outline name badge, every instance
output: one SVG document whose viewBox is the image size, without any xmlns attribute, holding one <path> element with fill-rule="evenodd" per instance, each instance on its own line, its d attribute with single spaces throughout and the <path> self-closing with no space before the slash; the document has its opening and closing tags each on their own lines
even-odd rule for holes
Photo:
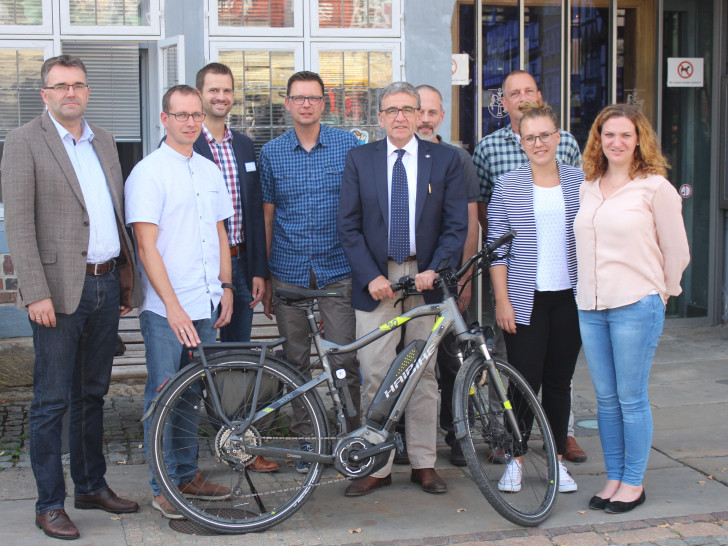
<svg viewBox="0 0 728 546">
<path fill-rule="evenodd" d="M 246 172 L 254 172 L 256 171 L 256 167 L 255 162 L 246 162 L 245 165 Z"/>
</svg>

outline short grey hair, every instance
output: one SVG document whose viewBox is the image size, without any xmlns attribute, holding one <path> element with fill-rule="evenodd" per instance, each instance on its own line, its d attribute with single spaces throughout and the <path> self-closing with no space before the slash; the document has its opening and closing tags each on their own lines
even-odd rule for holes
<svg viewBox="0 0 728 546">
<path fill-rule="evenodd" d="M 382 111 L 382 102 L 387 96 L 399 93 L 405 93 L 415 98 L 417 102 L 417 108 L 420 109 L 421 105 L 420 96 L 416 88 L 408 82 L 393 82 L 382 89 L 379 95 L 378 105 L 378 109 Z"/>
</svg>

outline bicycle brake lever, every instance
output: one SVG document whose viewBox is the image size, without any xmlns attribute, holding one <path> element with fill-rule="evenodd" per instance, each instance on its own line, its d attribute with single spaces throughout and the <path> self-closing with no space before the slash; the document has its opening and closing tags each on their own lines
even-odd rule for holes
<svg viewBox="0 0 728 546">
<path fill-rule="evenodd" d="M 409 291 L 411 290 L 406 290 L 399 299 L 397 299 L 393 305 L 396 307 L 399 302 L 402 301 L 411 296 L 420 295 L 423 293 L 416 290 Z"/>
</svg>

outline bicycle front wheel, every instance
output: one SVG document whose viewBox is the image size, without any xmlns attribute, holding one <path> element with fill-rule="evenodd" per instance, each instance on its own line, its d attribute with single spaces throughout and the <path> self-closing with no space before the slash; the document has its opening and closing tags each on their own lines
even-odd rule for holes
<svg viewBox="0 0 728 546">
<path fill-rule="evenodd" d="M 237 433 L 225 424 L 207 395 L 209 381 L 215 381 L 223 411 L 235 426 L 300 387 L 305 381 L 301 375 L 285 363 L 272 359 L 259 363 L 259 353 L 219 353 L 209 358 L 207 369 L 200 364 L 187 367 L 174 377 L 161 396 L 151 419 L 148 440 L 148 455 L 156 481 L 166 498 L 186 517 L 204 526 L 223 533 L 240 533 L 264 530 L 290 517 L 312 493 L 322 474 L 324 465 L 313 461 L 304 475 L 291 460 L 306 441 L 314 453 L 330 454 L 327 425 L 321 400 L 316 391 L 309 391 L 255 420 L 243 431 Z M 289 455 L 265 458 L 281 465 L 279 470 L 271 472 L 256 471 L 255 457 L 245 452 L 245 445 L 284 448 Z M 294 421 L 312 432 L 304 438 L 291 434 L 290 427 Z M 207 486 L 198 490 L 184 485 L 199 473 L 195 486 L 201 478 Z"/>
<path fill-rule="evenodd" d="M 524 378 L 506 362 L 495 360 L 496 377 L 492 377 L 484 357 L 476 353 L 469 357 L 459 371 L 455 382 L 453 402 L 456 422 L 466 423 L 467 434 L 460 441 L 467 464 L 474 480 L 487 500 L 499 514 L 511 522 L 524 526 L 535 526 L 546 520 L 552 511 L 557 496 L 557 455 L 553 438 L 546 416 L 536 396 Z M 500 381 L 506 390 L 510 405 L 517 419 L 521 434 L 520 438 L 513 433 L 497 395 L 494 391 L 493 381 Z M 505 466 L 492 463 L 493 453 L 504 454 L 509 464 Z M 520 468 L 515 468 L 514 457 L 519 457 Z"/>
</svg>

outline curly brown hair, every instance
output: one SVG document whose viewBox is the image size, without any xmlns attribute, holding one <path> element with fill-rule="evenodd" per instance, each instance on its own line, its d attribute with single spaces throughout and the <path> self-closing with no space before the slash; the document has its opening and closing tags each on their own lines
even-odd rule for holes
<svg viewBox="0 0 728 546">
<path fill-rule="evenodd" d="M 645 115 L 635 106 L 627 104 L 615 104 L 604 107 L 597 116 L 591 128 L 582 160 L 582 165 L 586 180 L 594 180 L 600 177 L 607 171 L 608 161 L 602 149 L 601 136 L 602 128 L 608 119 L 616 117 L 623 117 L 631 120 L 636 129 L 638 142 L 634 154 L 634 158 L 630 166 L 629 175 L 631 179 L 643 178 L 651 174 L 666 176 L 669 165 L 667 160 L 662 154 L 657 136 Z"/>
</svg>

